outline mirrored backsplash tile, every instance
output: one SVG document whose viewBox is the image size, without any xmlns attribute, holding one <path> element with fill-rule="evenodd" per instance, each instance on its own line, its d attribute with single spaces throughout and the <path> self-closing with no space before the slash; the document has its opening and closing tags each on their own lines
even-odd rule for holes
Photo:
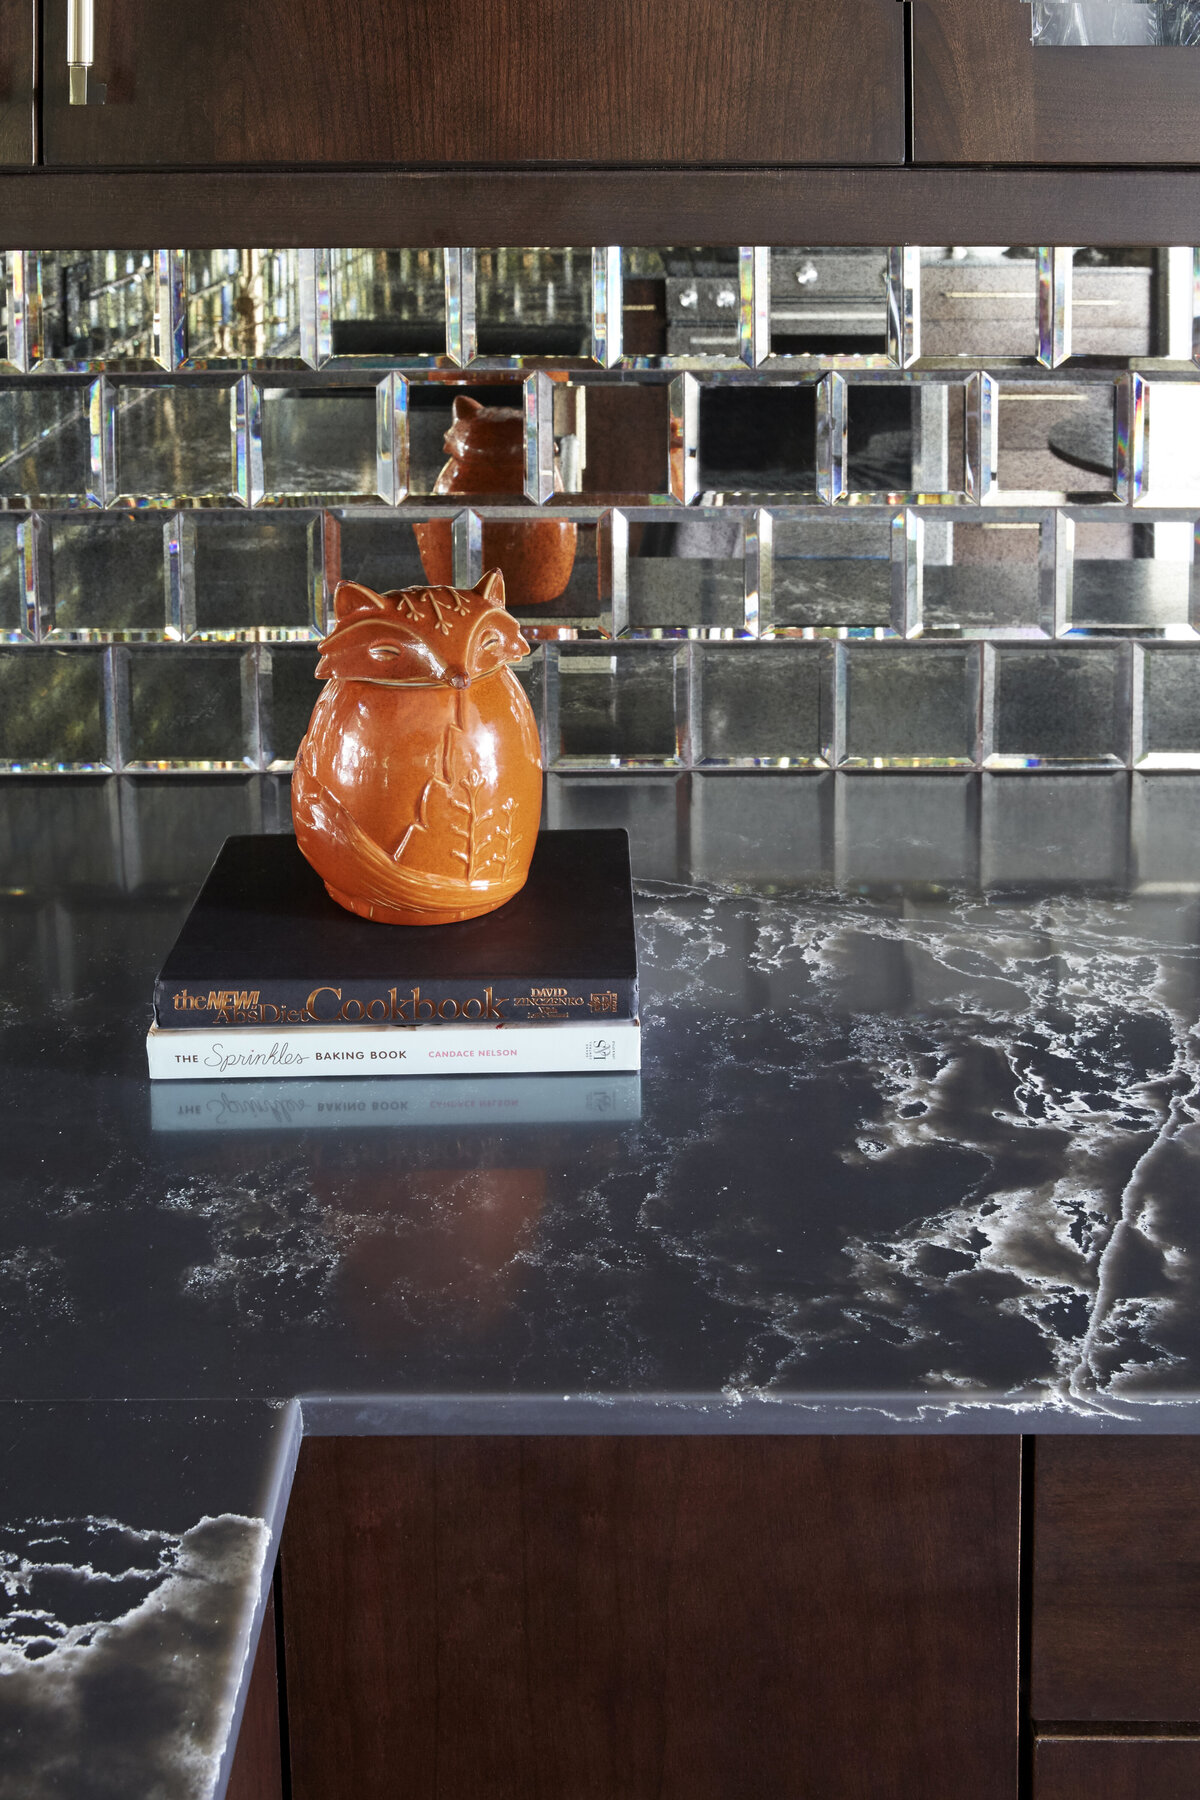
<svg viewBox="0 0 1200 1800">
<path fill-rule="evenodd" d="M 50 773 L 108 769 L 114 765 L 111 717 L 110 667 L 102 649 L 0 646 L 0 772 Z"/>
<path fill-rule="evenodd" d="M 255 652 L 199 646 L 186 648 L 132 648 L 118 652 L 117 706 L 123 714 L 124 766 L 134 770 L 205 769 L 243 770 L 259 766 L 257 675 Z"/>
<path fill-rule="evenodd" d="M 6 769 L 287 770 L 315 699 L 314 663 L 340 578 L 384 588 L 475 580 L 494 565 L 534 654 L 519 670 L 552 766 L 592 779 L 605 769 L 714 774 L 839 771 L 948 782 L 955 771 L 1181 770 L 1195 766 L 1200 410 L 1195 247 L 774 246 L 4 252 L 0 328 L 0 616 Z M 513 452 L 501 474 L 455 460 L 445 441 L 462 397 L 511 413 Z"/>
</svg>

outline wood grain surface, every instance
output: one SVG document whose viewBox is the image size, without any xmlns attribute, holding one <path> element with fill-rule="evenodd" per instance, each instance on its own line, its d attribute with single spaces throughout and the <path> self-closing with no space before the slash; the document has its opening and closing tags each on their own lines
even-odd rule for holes
<svg viewBox="0 0 1200 1800">
<path fill-rule="evenodd" d="M 1160 164 L 1200 162 L 1200 57 L 1172 47 L 1034 49 L 1028 8 L 1012 0 L 913 0 L 913 108 L 914 158 L 917 163 Z"/>
<path fill-rule="evenodd" d="M 272 1595 L 265 1611 L 225 1800 L 283 1800 L 283 1788 L 274 1600 Z"/>
<path fill-rule="evenodd" d="M 1188 170 L 984 170 L 938 169 L 441 171 L 436 173 L 296 171 L 127 172 L 58 170 L 0 174 L 0 214 L 8 243 L 32 249 L 336 245 L 389 248 L 454 245 L 729 244 L 805 244 L 972 243 L 986 218 L 990 242 L 1125 245 L 1189 243 L 1200 215 L 1200 172 Z"/>
<path fill-rule="evenodd" d="M 1091 1739 L 1041 1738 L 1035 1748 L 1034 1800 L 1193 1800 L 1200 1791 L 1200 1739 Z"/>
<path fill-rule="evenodd" d="M 96 76 L 110 85 L 106 107 L 70 108 L 66 98 L 65 5 L 46 9 L 46 162 L 122 166 L 249 164 L 505 164 L 559 160 L 610 163 L 864 163 L 903 161 L 905 112 L 902 10 L 894 0 L 761 0 L 734 8 L 722 0 L 323 0 L 211 0 L 203 6 L 165 8 L 151 0 L 105 0 L 97 9 Z"/>
<path fill-rule="evenodd" d="M 0 0 L 0 166 L 31 166 L 35 157 L 34 116 L 34 34 L 35 0 Z"/>
<path fill-rule="evenodd" d="M 582 1800 L 724 1800 L 735 1793 L 793 1800 L 1016 1800 L 1018 1447 L 1016 1438 L 318 1439 L 304 1443 L 281 1550 L 294 1800 L 465 1800 L 568 1796 Z"/>
<path fill-rule="evenodd" d="M 1200 1719 L 1200 1440 L 1180 1437 L 1042 1438 L 1037 1453 L 1032 1633 L 1032 1712 L 1038 1721 L 1190 1721 Z"/>
</svg>

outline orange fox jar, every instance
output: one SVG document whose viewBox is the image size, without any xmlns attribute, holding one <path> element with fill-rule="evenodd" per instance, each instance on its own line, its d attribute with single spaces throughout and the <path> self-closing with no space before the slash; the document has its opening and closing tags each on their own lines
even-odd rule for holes
<svg viewBox="0 0 1200 1800">
<path fill-rule="evenodd" d="M 473 589 L 413 588 L 380 595 L 356 583 L 342 582 L 335 591 L 335 628 L 323 641 L 316 675 L 326 680 L 295 761 L 291 806 L 299 845 L 337 903 L 364 917 L 393 924 L 441 924 L 473 918 L 499 907 L 519 892 L 527 876 L 540 818 L 542 775 L 537 728 L 529 702 L 508 666 L 530 652 L 504 602 L 503 577 L 493 569 Z"/>
</svg>

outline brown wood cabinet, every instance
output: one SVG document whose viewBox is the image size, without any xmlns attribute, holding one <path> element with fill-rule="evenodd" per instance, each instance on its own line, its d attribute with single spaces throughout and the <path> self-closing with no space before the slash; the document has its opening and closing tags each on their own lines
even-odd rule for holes
<svg viewBox="0 0 1200 1800">
<path fill-rule="evenodd" d="M 1019 1440 L 990 1438 L 692 1438 L 323 1439 L 304 1444 L 280 1552 L 293 1800 L 517 1800 L 538 1795 L 605 1800 L 724 1800 L 746 1794 L 778 1800 L 1016 1800 Z"/>
<path fill-rule="evenodd" d="M 1030 39 L 1030 9 L 1016 0 L 913 0 L 913 146 L 915 162 L 938 164 L 1194 164 L 1200 162 L 1200 51 L 1170 48 L 1034 48 Z"/>
<path fill-rule="evenodd" d="M 293 1800 L 468 1800 L 568 1794 L 572 1800 L 720 1800 L 741 1792 L 804 1800 L 1193 1800 L 1200 1791 L 1200 1440 L 1189 1438 L 367 1438 L 310 1440 L 303 1445 L 281 1548 L 284 1708 L 276 1706 L 274 1624 L 264 1625 L 229 1792 L 231 1800 L 280 1800 L 281 1766 Z"/>
<path fill-rule="evenodd" d="M 35 73 L 33 0 L 0 0 L 0 166 L 28 166 L 34 163 L 36 152 L 34 101 L 34 77 Z"/>
<path fill-rule="evenodd" d="M 893 0 L 757 0 L 734 8 L 724 0 L 339 0 L 213 0 L 204 6 L 164 7 L 155 0 L 96 0 L 95 76 L 107 84 L 107 105 L 70 107 L 67 97 L 66 6 L 43 0 L 44 157 L 47 164 L 134 167 L 247 165 L 690 164 L 899 163 L 904 157 L 903 9 Z"/>
<path fill-rule="evenodd" d="M 1200 1722 L 1200 1440 L 1180 1437 L 1114 1438 L 1048 1438 L 1038 1443 L 1032 1627 L 1032 1711 L 1038 1722 L 1106 1723 L 1124 1721 L 1176 1723 Z"/>
<path fill-rule="evenodd" d="M 1035 1757 L 1034 1800 L 1193 1800 L 1200 1791 L 1200 1739 L 1159 1738 L 1103 1738 L 1081 1739 L 1043 1737 L 1038 1740 Z"/>
</svg>

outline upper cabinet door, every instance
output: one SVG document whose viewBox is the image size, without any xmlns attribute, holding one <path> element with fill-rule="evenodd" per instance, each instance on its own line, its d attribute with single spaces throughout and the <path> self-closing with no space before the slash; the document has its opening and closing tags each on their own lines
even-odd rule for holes
<svg viewBox="0 0 1200 1800">
<path fill-rule="evenodd" d="M 900 162 L 904 155 L 904 9 L 894 0 L 489 0 L 208 0 L 182 6 L 155 0 L 95 0 L 95 80 L 108 86 L 106 105 L 69 106 L 65 0 L 44 0 L 44 153 L 47 164 L 133 167 L 296 164 L 419 165 L 587 162 L 593 164 L 771 164 Z"/>
<path fill-rule="evenodd" d="M 0 0 L 0 166 L 28 167 L 35 159 L 34 102 L 34 25 L 36 0 Z"/>
<path fill-rule="evenodd" d="M 1034 47 L 1031 37 L 1031 7 L 1020 0 L 913 0 L 913 116 L 915 160 L 919 163 L 1078 164 L 1200 163 L 1200 48 L 1145 47 Z"/>
</svg>

